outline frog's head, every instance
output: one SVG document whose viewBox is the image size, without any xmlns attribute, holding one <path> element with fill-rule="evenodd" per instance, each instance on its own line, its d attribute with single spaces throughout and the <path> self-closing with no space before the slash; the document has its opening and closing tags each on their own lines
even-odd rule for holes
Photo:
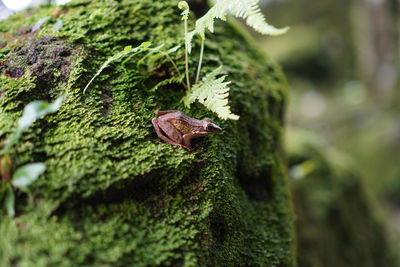
<svg viewBox="0 0 400 267">
<path fill-rule="evenodd" d="M 207 134 L 213 134 L 218 133 L 222 131 L 221 127 L 220 127 L 212 122 L 211 119 L 207 118 L 206 118 L 201 121 L 203 121 L 202 130 Z"/>
</svg>

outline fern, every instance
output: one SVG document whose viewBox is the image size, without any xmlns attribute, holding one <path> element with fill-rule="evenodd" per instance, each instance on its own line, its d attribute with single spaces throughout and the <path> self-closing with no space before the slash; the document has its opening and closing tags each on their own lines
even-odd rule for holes
<svg viewBox="0 0 400 267">
<path fill-rule="evenodd" d="M 188 93 L 183 99 L 185 105 L 188 107 L 197 100 L 209 109 L 217 114 L 220 118 L 238 120 L 240 117 L 232 113 L 228 104 L 229 89 L 228 84 L 231 82 L 224 82 L 226 75 L 217 79 L 217 75 L 220 74 L 222 67 L 218 68 L 203 78 L 201 83 L 198 83 L 204 51 L 205 33 L 206 29 L 214 32 L 214 19 L 226 20 L 228 10 L 236 17 L 244 19 L 248 25 L 258 32 L 265 35 L 277 35 L 285 33 L 289 28 L 278 29 L 266 23 L 263 15 L 258 4 L 258 0 L 219 0 L 205 15 L 196 21 L 196 26 L 194 30 L 190 32 L 187 31 L 187 22 L 189 15 L 189 6 L 185 1 L 181 1 L 177 6 L 184 11 L 181 14 L 184 22 L 185 38 L 185 52 L 186 74 Z M 191 41 L 195 34 L 199 34 L 202 39 L 201 48 L 195 83 L 192 89 L 190 87 L 188 65 L 188 55 L 191 51 Z"/>
<path fill-rule="evenodd" d="M 190 85 L 189 73 L 188 60 L 188 56 L 190 44 L 190 41 L 192 37 L 188 35 L 188 26 L 187 21 L 190 13 L 189 6 L 186 1 L 180 1 L 178 5 L 179 10 L 180 9 L 184 11 L 181 13 L 182 19 L 184 22 L 185 45 L 185 62 L 186 80 L 186 84 L 189 91 L 190 91 L 191 86 Z"/>
<path fill-rule="evenodd" d="M 182 18 L 182 20 L 188 20 L 190 11 L 189 8 L 189 6 L 187 2 L 185 1 L 180 1 L 178 4 L 178 8 L 182 10 L 183 10 L 181 14 Z"/>
<path fill-rule="evenodd" d="M 85 87 L 83 91 L 83 93 L 85 93 L 87 89 L 95 79 L 96 77 L 100 75 L 103 70 L 110 64 L 113 62 L 118 60 L 132 53 L 134 55 L 135 55 L 145 50 L 148 50 L 151 43 L 149 42 L 144 42 L 139 46 L 135 48 L 133 48 L 130 46 L 126 46 L 123 51 L 122 51 L 111 57 L 107 59 L 96 73 Z M 154 49 L 158 49 L 162 47 L 158 47 L 157 48 L 149 49 L 152 53 Z"/>
<path fill-rule="evenodd" d="M 232 82 L 228 81 L 224 82 L 226 75 L 222 76 L 218 78 L 216 77 L 221 73 L 222 65 L 207 75 L 203 78 L 201 83 L 195 84 L 190 92 L 183 99 L 185 106 L 189 107 L 191 104 L 197 100 L 205 106 L 210 110 L 214 112 L 222 119 L 227 119 L 238 120 L 239 116 L 232 113 L 228 104 L 229 87 L 227 86 Z"/>
<path fill-rule="evenodd" d="M 256 31 L 264 35 L 274 35 L 272 36 L 280 35 L 286 33 L 289 27 L 281 28 L 283 29 L 278 29 L 271 25 L 265 22 L 265 18 L 261 11 L 257 0 L 245 1 L 247 0 L 237 0 L 235 4 L 231 4 L 230 10 L 236 17 L 246 19 L 246 23 Z"/>
<path fill-rule="evenodd" d="M 193 37 L 193 35 L 197 33 L 204 39 L 205 37 L 205 30 L 208 29 L 212 32 L 214 31 L 214 19 L 226 20 L 227 13 L 228 9 L 235 17 L 242 18 L 246 21 L 247 25 L 251 27 L 258 32 L 265 35 L 279 35 L 285 33 L 289 28 L 287 27 L 280 29 L 274 27 L 265 22 L 265 17 L 261 12 L 260 8 L 258 4 L 258 0 L 219 0 L 205 15 L 196 21 L 196 26 L 194 31 L 189 34 L 189 37 Z"/>
</svg>

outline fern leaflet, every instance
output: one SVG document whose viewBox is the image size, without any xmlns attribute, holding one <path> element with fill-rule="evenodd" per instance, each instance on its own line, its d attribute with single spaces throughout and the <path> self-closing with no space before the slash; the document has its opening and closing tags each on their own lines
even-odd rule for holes
<svg viewBox="0 0 400 267">
<path fill-rule="evenodd" d="M 189 107 L 191 104 L 197 100 L 205 106 L 210 110 L 216 113 L 220 118 L 225 120 L 227 119 L 238 120 L 239 116 L 232 113 L 228 104 L 229 86 L 230 82 L 224 82 L 226 75 L 216 78 L 216 76 L 220 74 L 222 69 L 222 65 L 220 67 L 210 73 L 203 78 L 201 83 L 195 84 L 190 92 L 183 99 L 185 106 Z"/>
<path fill-rule="evenodd" d="M 208 29 L 212 32 L 214 31 L 214 19 L 226 20 L 227 13 L 228 9 L 234 16 L 239 18 L 243 18 L 249 26 L 253 28 L 258 32 L 265 35 L 279 35 L 285 33 L 289 28 L 287 27 L 280 29 L 274 27 L 265 22 L 265 17 L 261 12 L 260 8 L 258 4 L 258 0 L 219 0 L 205 15 L 196 21 L 196 25 L 195 30 L 192 32 L 191 37 L 195 33 L 199 34 L 204 40 L 205 30 Z"/>
<path fill-rule="evenodd" d="M 130 46 L 126 46 L 123 51 L 120 52 L 115 55 L 110 57 L 107 59 L 96 73 L 85 87 L 83 91 L 84 94 L 90 85 L 101 73 L 107 66 L 113 62 L 118 60 L 127 55 L 133 53 L 133 55 L 135 55 L 143 51 L 148 49 L 151 44 L 150 42 L 144 42 L 139 46 L 135 48 L 133 48 Z M 159 49 L 159 47 L 158 47 L 154 49 Z"/>
<path fill-rule="evenodd" d="M 248 25 L 258 32 L 265 35 L 280 35 L 285 33 L 290 27 L 281 28 L 283 29 L 278 29 L 271 25 L 265 22 L 265 18 L 260 9 L 258 4 L 258 0 L 253 0 L 249 1 L 245 0 L 236 0 L 237 4 L 231 4 L 230 9 L 232 13 L 237 17 L 246 20 L 247 25 Z"/>
</svg>

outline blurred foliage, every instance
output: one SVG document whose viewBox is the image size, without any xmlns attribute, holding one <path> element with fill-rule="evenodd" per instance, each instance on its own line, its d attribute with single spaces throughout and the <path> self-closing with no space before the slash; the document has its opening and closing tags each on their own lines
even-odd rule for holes
<svg viewBox="0 0 400 267">
<path fill-rule="evenodd" d="M 351 5 L 351 1 L 340 1 L 330 0 L 318 1 L 299 0 L 295 1 L 283 1 L 280 4 L 268 5 L 265 11 L 267 16 L 277 25 L 289 25 L 291 28 L 288 34 L 275 38 L 262 38 L 263 46 L 265 51 L 277 59 L 282 65 L 287 75 L 292 76 L 298 76 L 307 78 L 322 85 L 327 85 L 340 82 L 354 75 L 354 54 L 352 50 L 351 33 L 351 26 L 348 14 Z"/>
<path fill-rule="evenodd" d="M 395 90 L 389 99 L 381 99 L 379 93 L 369 85 L 358 75 L 359 71 L 355 50 L 356 31 L 352 22 L 357 19 L 354 10 L 356 1 L 340 1 L 328 0 L 313 2 L 306 0 L 296 1 L 276 1 L 266 7 L 266 14 L 278 25 L 291 25 L 291 30 L 287 35 L 271 39 L 260 39 L 265 50 L 281 63 L 291 86 L 291 102 L 288 119 L 290 125 L 308 129 L 314 132 L 328 143 L 346 152 L 355 159 L 356 166 L 367 182 L 367 187 L 379 198 L 385 199 L 396 183 L 399 176 L 398 164 L 400 141 L 400 128 L 399 124 L 400 116 L 398 105 L 398 94 Z M 394 16 L 387 18 L 389 30 L 395 33 L 394 27 L 395 19 L 393 10 L 397 8 L 395 1 L 385 1 L 388 14 Z M 393 35 L 392 40 L 397 36 Z"/>
<path fill-rule="evenodd" d="M 290 154 L 292 176 L 305 178 L 294 181 L 295 206 L 298 218 L 299 254 L 300 266 L 391 266 L 378 261 L 383 259 L 382 249 L 384 228 L 388 225 L 400 234 L 400 170 L 398 165 L 400 156 L 400 128 L 399 91 L 395 89 L 384 93 L 379 87 L 379 80 L 398 72 L 398 64 L 386 65 L 379 61 L 380 54 L 375 54 L 374 49 L 394 62 L 397 57 L 395 48 L 398 35 L 396 28 L 400 20 L 398 1 L 326 0 L 319 1 L 301 0 L 266 1 L 265 13 L 276 26 L 290 25 L 291 29 L 286 35 L 275 38 L 260 38 L 264 50 L 279 62 L 287 75 L 291 89 L 291 101 L 287 118 L 290 127 L 287 148 Z M 311 140 L 313 148 L 299 159 L 292 153 Z M 376 70 L 376 83 L 371 83 L 370 78 L 362 74 L 364 69 Z M 337 209 L 332 221 L 328 214 L 321 215 L 321 210 L 327 211 Z M 363 56 L 373 55 L 378 61 L 359 58 Z M 356 256 L 361 259 L 370 259 L 370 263 L 354 261 Z M 379 27 L 384 27 L 388 34 L 385 39 Z M 376 211 L 380 212 L 381 219 L 374 220 Z M 369 233 L 363 239 L 358 236 L 365 231 Z M 328 232 L 343 236 L 330 237 Z M 346 170 L 338 172 L 337 164 Z M 330 252 L 326 251 L 326 244 L 330 245 Z M 306 231 L 314 232 L 310 237 Z M 351 248 L 346 243 L 356 246 Z"/>
<path fill-rule="evenodd" d="M 297 218 L 298 252 L 298 266 L 328 267 L 345 266 L 361 266 L 365 267 L 382 266 L 398 266 L 399 262 L 394 247 L 376 204 L 365 191 L 363 180 L 354 168 L 354 163 L 346 154 L 324 144 L 325 143 L 311 132 L 290 128 L 287 133 L 289 163 L 291 167 L 290 172 L 292 179 L 293 196 Z M 309 167 L 301 173 L 298 169 Z"/>
</svg>

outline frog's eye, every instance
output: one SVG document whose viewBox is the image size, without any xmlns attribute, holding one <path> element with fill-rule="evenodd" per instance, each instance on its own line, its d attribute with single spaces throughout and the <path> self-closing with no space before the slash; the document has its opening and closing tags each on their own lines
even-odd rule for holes
<svg viewBox="0 0 400 267">
<path fill-rule="evenodd" d="M 208 131 L 212 131 L 213 130 L 213 126 L 209 125 L 206 127 L 207 132 Z"/>
</svg>

